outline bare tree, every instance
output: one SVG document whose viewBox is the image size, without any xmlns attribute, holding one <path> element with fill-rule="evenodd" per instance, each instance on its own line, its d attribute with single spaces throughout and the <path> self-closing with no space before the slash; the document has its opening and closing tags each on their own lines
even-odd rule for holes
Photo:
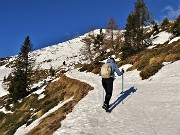
<svg viewBox="0 0 180 135">
<path fill-rule="evenodd" d="M 114 45 L 114 30 L 119 30 L 119 28 L 115 21 L 113 17 L 110 17 L 107 27 L 106 26 L 107 31 L 107 35 L 110 35 L 110 46 L 113 50 L 115 48 Z"/>
</svg>

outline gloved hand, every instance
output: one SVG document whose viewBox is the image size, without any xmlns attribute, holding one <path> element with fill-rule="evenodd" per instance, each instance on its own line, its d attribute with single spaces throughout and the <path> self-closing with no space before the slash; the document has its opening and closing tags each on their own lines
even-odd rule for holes
<svg viewBox="0 0 180 135">
<path fill-rule="evenodd" d="M 123 68 L 121 72 L 124 74 L 125 71 L 124 70 Z"/>
</svg>

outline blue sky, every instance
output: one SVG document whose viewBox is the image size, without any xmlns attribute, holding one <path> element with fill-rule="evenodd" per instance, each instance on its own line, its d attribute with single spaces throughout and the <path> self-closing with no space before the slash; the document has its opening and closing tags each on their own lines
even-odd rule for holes
<svg viewBox="0 0 180 135">
<path fill-rule="evenodd" d="M 14 55 L 18 54 L 26 36 L 29 36 L 34 49 L 37 49 L 51 45 L 74 38 L 87 32 L 92 26 L 94 29 L 101 28 L 105 28 L 107 24 L 110 17 L 114 17 L 114 18 L 120 29 L 124 29 L 126 22 L 127 17 L 130 12 L 134 10 L 134 2 L 137 0 L 0 0 L 0 58 Z M 165 16 L 171 20 L 176 18 L 180 13 L 180 0 L 146 0 L 146 4 L 148 8 L 151 12 L 153 18 L 160 23 Z"/>
</svg>

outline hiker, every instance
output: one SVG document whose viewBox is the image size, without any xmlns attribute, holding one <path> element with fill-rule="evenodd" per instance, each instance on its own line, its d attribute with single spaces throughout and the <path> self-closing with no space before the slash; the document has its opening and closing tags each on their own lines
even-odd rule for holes
<svg viewBox="0 0 180 135">
<path fill-rule="evenodd" d="M 108 75 L 104 72 L 107 72 L 102 70 L 104 70 L 102 65 L 101 69 L 100 76 L 102 76 L 102 85 L 105 90 L 106 93 L 105 98 L 105 99 L 104 103 L 102 107 L 106 110 L 110 109 L 109 108 L 109 102 L 111 98 L 113 89 L 113 82 L 115 78 L 114 72 L 116 72 L 117 75 L 120 76 L 124 73 L 124 70 L 120 71 L 117 66 L 115 62 L 114 58 L 110 58 L 108 59 L 106 64 L 102 64 L 105 65 L 110 65 L 110 73 L 107 73 L 110 75 Z M 104 75 L 105 74 L 107 75 Z"/>
<path fill-rule="evenodd" d="M 65 61 L 63 61 L 63 65 L 66 65 Z"/>
</svg>

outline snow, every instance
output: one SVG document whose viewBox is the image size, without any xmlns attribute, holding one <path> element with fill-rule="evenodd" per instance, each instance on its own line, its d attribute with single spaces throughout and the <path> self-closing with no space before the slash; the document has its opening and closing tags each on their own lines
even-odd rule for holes
<svg viewBox="0 0 180 135">
<path fill-rule="evenodd" d="M 36 86 L 36 87 L 33 88 L 36 88 L 37 86 L 37 88 L 39 89 L 31 94 L 39 94 L 39 95 L 45 91 L 45 86 L 46 88 L 47 84 L 44 84 L 40 82 L 41 83 L 37 83 L 41 85 L 33 85 Z"/>
<path fill-rule="evenodd" d="M 170 44 L 174 42 L 179 40 L 180 38 L 180 36 L 174 38 L 167 44 Z"/>
<path fill-rule="evenodd" d="M 50 69 L 52 66 L 54 69 L 58 69 L 60 68 L 66 70 L 73 69 L 75 64 L 80 63 L 87 63 L 87 61 L 83 60 L 84 55 L 81 55 L 80 50 L 80 49 L 84 44 L 81 40 L 86 34 L 82 36 L 81 36 L 65 42 L 54 45 L 44 48 L 33 51 L 30 55 L 34 57 L 36 61 L 35 60 L 35 65 L 34 69 Z M 10 68 L 6 68 L 5 65 L 0 67 L 0 97 L 1 97 L 8 94 L 9 92 L 3 88 L 3 87 L 2 83 L 5 75 L 7 77 L 12 71 L 12 69 Z M 10 62 L 14 61 L 17 56 L 14 56 L 10 58 L 9 61 Z M 38 90 L 39 94 L 43 92 L 43 89 L 39 90 Z M 63 63 L 65 60 L 66 65 L 63 65 Z M 98 33 L 99 30 L 96 30 L 95 33 Z M 42 96 L 38 98 L 42 98 L 44 96 L 40 95 Z M 40 86 L 38 83 L 37 86 Z"/>
<path fill-rule="evenodd" d="M 71 40 L 41 49 L 35 51 L 30 54 L 36 58 L 35 68 L 40 69 L 50 69 L 51 65 L 54 69 L 64 68 L 65 70 L 72 69 L 65 74 L 68 76 L 87 83 L 94 87 L 94 90 L 90 91 L 87 96 L 80 101 L 75 107 L 72 112 L 67 115 L 66 119 L 62 121 L 62 126 L 53 134 L 56 135 L 108 135 L 114 135 L 118 134 L 129 135 L 155 135 L 153 134 L 162 135 L 164 134 L 169 135 L 180 135 L 180 129 L 179 127 L 180 123 L 180 89 L 179 91 L 180 85 L 180 60 L 173 63 L 163 63 L 164 65 L 160 71 L 147 80 L 142 80 L 139 75 L 139 71 L 135 70 L 124 73 L 124 91 L 128 94 L 124 95 L 123 104 L 122 103 L 122 77 L 117 77 L 114 82 L 114 88 L 111 100 L 111 104 L 115 103 L 110 114 L 105 112 L 101 107 L 103 103 L 104 95 L 105 94 L 101 84 L 101 77 L 92 73 L 83 72 L 73 69 L 73 64 L 87 62 L 83 60 L 83 57 L 80 53 L 80 48 L 85 44 L 80 40 L 88 34 L 84 35 Z M 41 117 L 28 126 L 24 125 L 18 128 L 15 135 L 23 135 L 27 133 L 40 123 L 42 119 L 58 109 L 64 104 L 73 99 L 69 99 L 53 108 Z M 159 32 L 153 40 L 153 46 L 148 48 L 153 48 L 158 44 L 162 44 L 168 41 L 171 34 L 166 32 Z M 2 87 L 2 81 L 5 75 L 7 75 L 13 70 L 2 65 L 0 68 L 0 97 L 9 93 Z M 38 99 L 43 99 L 45 95 L 43 93 L 46 86 L 43 82 L 39 82 L 32 87 L 41 86 L 35 93 L 39 95 Z M 120 69 L 127 69 L 133 65 L 128 64 L 121 67 Z M 7 113 L 12 113 L 6 111 L 5 108 L 1 108 L 0 111 Z M 180 39 L 178 38 L 174 38 L 169 43 L 169 44 Z M 95 30 L 93 34 L 99 34 L 99 30 Z M 9 61 L 13 61 L 16 57 L 12 57 Z M 63 65 L 63 61 L 67 62 L 65 66 Z M 52 81 L 58 80 L 60 78 L 57 78 Z M 102 32 L 105 32 L 104 28 Z"/>
<path fill-rule="evenodd" d="M 135 91 L 126 96 L 123 101 L 124 105 L 120 101 L 122 100 L 121 89 L 122 81 L 121 77 L 117 77 L 114 83 L 114 87 L 113 94 L 111 99 L 111 103 L 112 103 L 119 99 L 116 103 L 117 106 L 115 106 L 110 114 L 105 112 L 101 107 L 103 100 L 103 89 L 101 83 L 101 77 L 97 75 L 91 73 L 87 73 L 83 72 L 81 73 L 76 70 L 67 73 L 67 76 L 78 79 L 87 83 L 88 83 L 94 87 L 94 90 L 89 92 L 87 96 L 80 101 L 75 107 L 71 113 L 67 115 L 66 119 L 62 123 L 62 127 L 57 130 L 53 135 L 61 135 L 59 134 L 68 135 L 113 135 L 117 134 L 130 135 L 135 135 L 139 134 L 146 135 L 151 135 L 156 134 L 161 135 L 165 134 L 170 135 L 180 135 L 180 129 L 179 127 L 180 123 L 180 93 L 179 89 L 180 85 L 180 71 L 179 73 L 180 65 L 180 61 L 173 62 L 175 63 L 165 65 L 158 73 L 147 80 L 142 80 L 139 76 L 139 71 L 136 70 L 127 72 L 124 75 L 124 91 Z M 120 68 L 126 69 L 132 65 L 126 65 Z"/>
<path fill-rule="evenodd" d="M 31 123 L 30 125 L 26 126 L 26 124 L 25 124 L 17 129 L 14 135 L 23 135 L 27 133 L 39 124 L 41 121 L 43 119 L 49 115 L 57 110 L 65 104 L 72 100 L 73 98 L 72 96 L 71 98 L 63 102 L 58 104 L 58 105 L 51 109 L 49 111 L 39 118 Z"/>
<path fill-rule="evenodd" d="M 169 40 L 169 39 L 172 35 L 173 34 L 163 31 L 158 34 L 154 36 L 151 36 L 152 42 L 153 45 L 148 47 L 148 49 L 151 49 L 155 47 L 155 46 L 159 44 L 163 44 Z"/>
<path fill-rule="evenodd" d="M 153 44 L 163 44 L 168 41 L 170 37 L 172 34 L 164 31 L 162 32 L 161 32 L 155 36 L 157 36 L 157 38 L 153 40 Z"/>
<path fill-rule="evenodd" d="M 38 98 L 38 100 L 43 99 L 45 96 L 44 92 L 43 94 L 40 94 Z"/>
<path fill-rule="evenodd" d="M 1 97 L 8 94 L 9 92 L 3 88 L 2 84 L 5 76 L 7 77 L 12 71 L 12 69 L 8 68 L 4 67 L 6 66 L 1 66 L 0 69 L 0 97 Z"/>
<path fill-rule="evenodd" d="M 161 64 L 166 65 L 171 64 L 173 62 L 164 62 Z"/>
<path fill-rule="evenodd" d="M 39 82 L 35 84 L 33 84 L 32 89 L 35 88 L 37 88 L 37 90 L 31 94 L 36 94 L 40 95 L 38 96 L 38 100 L 43 99 L 45 96 L 44 92 L 46 87 L 47 87 L 48 83 L 47 82 L 51 81 L 55 81 L 53 79 L 55 78 L 53 77 L 48 76 L 47 78 L 42 81 Z M 29 97 L 31 95 L 30 93 Z"/>
<path fill-rule="evenodd" d="M 4 106 L 3 108 L 0 108 L 0 112 L 3 112 L 5 114 L 10 113 L 14 113 L 10 111 L 7 111 Z"/>
<path fill-rule="evenodd" d="M 8 94 L 8 91 L 4 90 L 4 88 L 2 86 L 2 81 L 0 81 L 0 97 L 1 97 Z"/>
<path fill-rule="evenodd" d="M 6 66 L 1 66 L 0 69 L 0 97 L 1 97 L 8 94 L 9 92 L 6 90 L 5 89 L 3 86 L 3 83 L 2 85 L 5 75 L 6 77 L 11 73 L 12 69 L 8 68 L 4 67 Z M 5 108 L 5 107 L 1 108 L 0 107 L 0 112 L 2 112 L 6 114 L 7 113 L 13 113 L 11 111 L 7 111 Z"/>
<path fill-rule="evenodd" d="M 45 69 L 49 69 L 52 67 L 56 69 L 61 68 L 68 68 L 66 67 L 72 68 L 74 64 L 79 63 L 77 62 L 83 63 L 82 58 L 83 57 L 80 52 L 80 48 L 85 44 L 80 40 L 83 38 L 77 38 L 61 43 L 41 49 L 37 50 L 33 52 L 32 51 L 32 56 L 36 58 L 36 64 L 35 68 Z M 65 60 L 66 66 L 63 66 L 63 63 Z"/>
</svg>

